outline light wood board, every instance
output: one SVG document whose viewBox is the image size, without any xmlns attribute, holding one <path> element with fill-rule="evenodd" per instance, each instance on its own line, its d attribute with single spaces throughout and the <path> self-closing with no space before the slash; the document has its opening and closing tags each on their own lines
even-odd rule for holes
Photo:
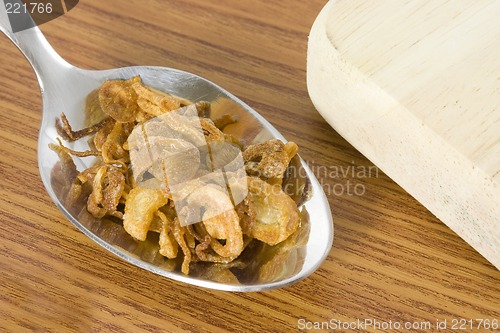
<svg viewBox="0 0 500 333">
<path fill-rule="evenodd" d="M 500 19 L 500 2 L 493 0 L 469 1 L 350 1 L 331 1 L 323 10 L 311 31 L 308 55 L 308 86 L 311 97 L 318 110 L 335 129 L 359 150 L 491 262 L 500 268 Z"/>
</svg>

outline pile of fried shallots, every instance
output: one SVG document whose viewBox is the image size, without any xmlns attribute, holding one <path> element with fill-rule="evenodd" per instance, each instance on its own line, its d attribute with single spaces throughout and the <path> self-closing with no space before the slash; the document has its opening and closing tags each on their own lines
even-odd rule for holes
<svg viewBox="0 0 500 333">
<path fill-rule="evenodd" d="M 86 208 L 95 218 L 112 217 L 123 221 L 123 228 L 138 241 L 144 241 L 150 232 L 159 233 L 159 253 L 170 259 L 177 258 L 181 251 L 183 256 L 181 270 L 185 274 L 189 274 L 190 262 L 230 263 L 235 260 L 251 242 L 259 241 L 271 245 L 275 245 L 284 241 L 298 229 L 300 222 L 300 214 L 296 204 L 281 188 L 283 178 L 291 159 L 298 152 L 296 144 L 273 139 L 263 143 L 244 147 L 234 137 L 223 133 L 224 127 L 236 121 L 228 114 L 214 120 L 210 118 L 210 102 L 199 102 L 195 104 L 206 141 L 211 142 L 229 141 L 238 143 L 241 148 L 247 176 L 248 192 L 244 200 L 230 210 L 216 216 L 205 218 L 199 223 L 183 226 L 179 222 L 174 201 L 167 187 L 155 189 L 137 186 L 130 167 L 130 154 L 127 140 L 134 128 L 148 120 L 190 104 L 190 102 L 155 90 L 144 85 L 139 76 L 126 80 L 108 80 L 88 96 L 86 107 L 87 115 L 95 122 L 92 126 L 79 130 L 73 130 L 64 114 L 57 121 L 58 134 L 66 141 L 74 141 L 90 135 L 89 144 L 90 150 L 76 151 L 64 146 L 59 139 L 59 145 L 50 145 L 67 165 L 73 165 L 72 156 L 79 157 L 96 156 L 96 163 L 84 171 L 74 171 L 74 179 L 66 199 L 66 205 L 86 197 Z M 191 194 L 194 200 L 199 197 L 216 200 L 227 194 L 213 185 Z"/>
</svg>

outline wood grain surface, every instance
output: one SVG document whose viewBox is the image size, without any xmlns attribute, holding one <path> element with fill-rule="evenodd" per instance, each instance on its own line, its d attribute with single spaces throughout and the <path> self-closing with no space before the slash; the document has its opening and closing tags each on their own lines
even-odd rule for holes
<svg viewBox="0 0 500 333">
<path fill-rule="evenodd" d="M 480 332 L 495 331 L 490 324 L 500 319 L 500 272 L 331 129 L 313 107 L 306 90 L 306 51 L 309 28 L 326 1 L 271 1 L 257 0 L 225 1 L 81 0 L 77 7 L 64 16 L 41 26 L 49 41 L 65 59 L 77 66 L 94 70 L 141 64 L 175 67 L 201 75 L 228 89 L 258 111 L 280 130 L 286 138 L 300 144 L 302 157 L 313 167 L 328 195 L 335 224 L 335 240 L 330 254 L 320 269 L 307 279 L 287 288 L 259 293 L 240 294 L 207 290 L 172 281 L 135 267 L 106 252 L 76 229 L 56 208 L 45 191 L 37 170 L 37 139 L 41 116 L 41 98 L 35 75 L 19 51 L 4 37 L 0 36 L 0 157 L 0 332 L 294 332 L 314 328 L 313 322 L 328 321 L 319 331 L 396 332 Z M 393 326 L 376 330 L 374 326 L 356 327 L 354 321 L 366 319 Z M 335 328 L 337 322 L 355 325 L 350 329 Z M 453 322 L 467 319 L 466 326 L 457 325 L 453 331 Z M 446 328 L 439 330 L 436 321 L 446 320 Z M 415 329 L 403 330 L 408 323 Z"/>
</svg>

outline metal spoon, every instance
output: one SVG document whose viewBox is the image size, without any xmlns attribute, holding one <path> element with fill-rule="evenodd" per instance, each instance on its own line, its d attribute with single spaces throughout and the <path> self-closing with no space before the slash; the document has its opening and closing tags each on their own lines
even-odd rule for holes
<svg viewBox="0 0 500 333">
<path fill-rule="evenodd" d="M 35 71 L 41 89 L 43 104 L 43 116 L 39 134 L 38 157 L 40 174 L 47 191 L 56 205 L 71 222 L 86 235 L 103 247 L 126 261 L 157 274 L 193 285 L 228 291 L 257 291 L 286 286 L 311 274 L 319 267 L 330 251 L 333 239 L 333 222 L 328 202 L 321 186 L 305 162 L 298 157 L 292 161 L 295 171 L 287 181 L 292 184 L 303 215 L 302 230 L 292 241 L 274 247 L 264 246 L 255 249 L 240 270 L 233 267 L 231 271 L 238 271 L 240 282 L 221 282 L 214 267 L 204 266 L 195 267 L 193 275 L 186 276 L 179 272 L 177 263 L 159 255 L 153 241 L 141 243 L 135 241 L 115 222 L 93 219 L 85 210 L 64 206 L 62 195 L 55 184 L 65 181 L 57 170 L 58 157 L 49 147 L 49 143 L 55 143 L 58 136 L 55 126 L 56 119 L 64 112 L 75 129 L 84 127 L 84 107 L 86 96 L 103 82 L 110 79 L 127 79 L 139 74 L 145 85 L 194 101 L 204 100 L 225 105 L 243 119 L 239 133 L 241 139 L 248 143 L 256 143 L 272 138 L 285 139 L 269 122 L 235 96 L 213 83 L 194 74 L 170 68 L 145 66 L 130 67 L 99 71 L 79 69 L 69 64 L 56 53 L 37 27 L 14 33 L 9 22 L 3 0 L 0 0 L 0 29 L 23 53 Z M 91 159 L 76 159 L 77 166 L 82 170 L 93 164 Z M 83 143 L 76 143 L 74 149 L 86 149 Z M 212 270 L 209 275 L 203 270 Z"/>
</svg>

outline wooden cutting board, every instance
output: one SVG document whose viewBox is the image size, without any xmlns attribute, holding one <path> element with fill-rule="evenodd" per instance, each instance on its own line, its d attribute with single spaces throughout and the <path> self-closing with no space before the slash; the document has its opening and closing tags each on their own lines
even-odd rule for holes
<svg viewBox="0 0 500 333">
<path fill-rule="evenodd" d="M 345 138 L 499 269 L 500 266 L 500 0 L 462 1 L 401 1 L 397 0 L 381 1 L 343 0 L 328 3 L 318 17 L 311 31 L 309 40 L 307 74 L 309 94 L 319 112 Z"/>
</svg>

